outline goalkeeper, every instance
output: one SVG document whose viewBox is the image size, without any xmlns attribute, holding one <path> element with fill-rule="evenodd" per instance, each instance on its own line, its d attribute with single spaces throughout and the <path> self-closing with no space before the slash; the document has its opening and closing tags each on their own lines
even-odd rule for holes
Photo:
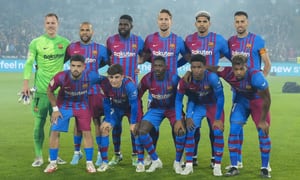
<svg viewBox="0 0 300 180">
<path fill-rule="evenodd" d="M 50 81 L 56 73 L 63 70 L 64 59 L 67 46 L 69 45 L 69 40 L 61 36 L 57 35 L 58 24 L 58 18 L 56 14 L 50 13 L 45 16 L 44 21 L 44 28 L 46 33 L 31 41 L 29 46 L 29 50 L 27 60 L 25 64 L 24 71 L 24 82 L 22 91 L 25 96 L 30 96 L 29 80 L 32 72 L 32 68 L 34 63 L 36 64 L 36 70 L 34 82 L 34 87 L 36 87 L 36 91 L 32 102 L 33 114 L 35 120 L 34 123 L 34 137 L 35 159 L 31 166 L 36 167 L 40 167 L 43 163 L 42 150 L 44 139 L 44 126 L 46 122 L 47 115 L 52 113 L 52 108 L 49 101 L 46 93 L 48 85 Z M 67 162 L 61 161 L 61 159 L 58 159 L 58 164 L 63 164 Z"/>
</svg>

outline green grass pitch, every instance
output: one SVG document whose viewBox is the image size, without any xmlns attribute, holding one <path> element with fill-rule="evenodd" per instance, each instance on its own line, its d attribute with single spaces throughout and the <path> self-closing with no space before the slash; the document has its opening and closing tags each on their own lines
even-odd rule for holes
<svg viewBox="0 0 300 180">
<path fill-rule="evenodd" d="M 245 134 L 243 150 L 243 160 L 244 168 L 240 170 L 240 175 L 232 178 L 218 177 L 213 177 L 212 171 L 209 167 L 210 157 L 210 150 L 207 123 L 205 119 L 202 123 L 201 138 L 198 157 L 199 166 L 194 168 L 194 173 L 188 176 L 176 175 L 172 168 L 172 166 L 175 156 L 175 152 L 171 136 L 171 130 L 167 119 L 161 125 L 157 151 L 163 163 L 163 168 L 153 173 L 136 173 L 135 168 L 131 164 L 131 152 L 129 132 L 129 128 L 127 120 L 123 121 L 122 146 L 123 160 L 120 165 L 114 167 L 103 173 L 98 172 L 94 174 L 89 174 L 85 172 L 85 161 L 83 158 L 77 166 L 67 165 L 59 165 L 59 169 L 54 174 L 45 174 L 43 171 L 47 164 L 47 162 L 40 168 L 36 168 L 30 167 L 34 157 L 33 140 L 33 118 L 29 107 L 17 102 L 17 92 L 22 88 L 22 73 L 0 73 L 0 79 L 1 87 L 0 91 L 1 97 L 1 115 L 0 122 L 1 126 L 0 135 L 0 178 L 3 179 L 141 179 L 230 179 L 259 179 L 260 167 L 260 158 L 258 142 L 258 136 L 254 124 L 250 118 L 244 129 Z M 281 93 L 281 89 L 285 81 L 295 81 L 300 83 L 299 77 L 268 77 L 270 86 L 272 99 L 271 110 L 271 122 L 270 134 L 272 142 L 271 161 L 272 173 L 271 171 L 272 179 L 297 179 L 300 175 L 299 166 L 300 168 L 300 146 L 299 142 L 300 136 L 298 132 L 300 125 L 300 110 L 299 106 L 300 98 L 300 94 L 285 94 Z M 61 133 L 61 146 L 59 154 L 62 158 L 70 162 L 73 154 L 73 140 L 72 136 L 74 121 L 72 121 L 68 133 Z M 229 155 L 227 146 L 227 142 L 229 125 L 228 120 L 231 103 L 230 89 L 226 83 L 224 83 L 225 91 L 225 113 L 226 117 L 225 132 L 225 148 L 222 166 L 223 174 L 225 166 L 229 164 Z M 48 145 L 49 123 L 48 121 L 45 131 L 46 138 L 44 144 L 44 161 L 47 161 L 48 154 Z M 109 147 L 109 158 L 113 157 L 112 156 L 113 145 Z M 95 147 L 94 160 L 96 156 L 96 149 Z"/>
</svg>

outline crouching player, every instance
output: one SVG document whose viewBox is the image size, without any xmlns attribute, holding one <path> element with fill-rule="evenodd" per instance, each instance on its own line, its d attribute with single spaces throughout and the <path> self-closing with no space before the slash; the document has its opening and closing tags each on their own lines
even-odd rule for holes
<svg viewBox="0 0 300 180">
<path fill-rule="evenodd" d="M 92 162 L 93 152 L 93 141 L 91 133 L 91 116 L 90 112 L 88 108 L 88 88 L 97 81 L 99 76 L 95 73 L 88 73 L 84 71 L 85 67 L 85 58 L 80 55 L 75 55 L 70 58 L 70 70 L 63 71 L 55 75 L 49 84 L 47 94 L 53 110 L 51 117 L 51 128 L 49 148 L 50 159 L 50 163 L 43 172 L 47 173 L 51 173 L 57 170 L 57 157 L 59 149 L 59 138 L 60 132 L 67 132 L 68 130 L 69 122 L 71 117 L 75 117 L 77 126 L 80 131 L 82 131 L 84 142 L 84 149 L 86 156 L 86 168 L 87 172 L 92 173 L 97 172 Z M 60 88 L 57 98 L 54 96 L 54 91 L 59 88 Z"/>
<path fill-rule="evenodd" d="M 230 133 L 228 141 L 228 145 L 231 163 L 231 167 L 225 175 L 228 176 L 234 176 L 239 174 L 238 165 L 238 151 L 240 148 L 240 133 L 249 116 L 251 115 L 257 129 L 259 140 L 259 144 L 261 156 L 261 168 L 260 173 L 263 178 L 270 178 L 271 176 L 268 170 L 268 165 L 270 157 L 271 145 L 271 141 L 269 136 L 270 116 L 269 110 L 270 108 L 271 100 L 268 83 L 261 71 L 247 67 L 247 57 L 240 55 L 235 55 L 232 59 L 232 67 L 207 67 L 211 70 L 215 72 L 227 82 L 230 84 L 235 94 L 230 117 Z"/>
<path fill-rule="evenodd" d="M 109 168 L 108 163 L 108 158 L 109 134 L 111 130 L 114 126 L 120 127 L 124 116 L 127 116 L 130 122 L 130 129 L 131 133 L 134 133 L 135 125 L 137 123 L 137 119 L 141 119 L 141 110 L 137 108 L 140 107 L 138 99 L 137 87 L 132 79 L 124 76 L 123 69 L 120 64 L 114 64 L 109 67 L 107 71 L 108 77 L 101 81 L 101 86 L 104 92 L 103 104 L 104 110 L 105 118 L 103 122 L 100 127 L 101 137 L 101 154 L 103 162 L 97 170 L 97 171 L 102 172 L 106 171 Z"/>
<path fill-rule="evenodd" d="M 186 116 L 186 140 L 185 144 L 186 158 L 186 164 L 185 168 L 181 173 L 181 175 L 187 175 L 193 173 L 193 155 L 195 143 L 194 134 L 196 129 L 201 127 L 202 118 L 206 117 L 210 120 L 213 128 L 214 136 L 215 136 L 213 146 L 214 150 L 215 164 L 213 170 L 213 176 L 222 176 L 221 167 L 221 162 L 223 154 L 224 142 L 223 136 L 224 124 L 224 113 L 223 109 L 224 105 L 224 98 L 223 87 L 221 82 L 216 74 L 208 71 L 205 67 L 206 61 L 205 56 L 198 54 L 192 56 L 190 61 L 191 65 L 191 78 L 190 82 L 186 82 L 183 77 L 179 82 L 177 91 L 176 102 L 176 119 L 177 119 L 175 132 L 178 133 L 179 129 L 182 129 L 181 116 L 182 103 L 184 94 L 188 96 L 188 102 Z"/>
<path fill-rule="evenodd" d="M 139 99 L 141 99 L 146 91 L 148 91 L 152 98 L 151 102 L 149 105 L 148 111 L 145 114 L 137 129 L 137 142 L 136 142 L 138 153 L 138 164 L 136 168 L 136 172 L 144 172 L 145 170 L 144 161 L 144 155 L 143 151 L 145 148 L 152 160 L 152 165 L 145 171 L 147 172 L 153 172 L 157 169 L 162 167 L 163 165 L 157 154 L 155 147 L 153 144 L 153 140 L 149 133 L 153 126 L 157 131 L 164 118 L 168 118 L 173 129 L 174 125 L 176 121 L 175 104 L 176 91 L 178 83 L 180 78 L 177 74 L 173 74 L 168 70 L 165 58 L 161 56 L 156 56 L 152 63 L 153 71 L 145 75 L 142 79 L 139 85 Z M 176 148 L 176 157 L 173 165 L 174 169 L 179 169 L 180 171 L 181 167 L 179 163 L 181 158 L 182 152 L 177 151 L 177 149 L 183 150 L 183 146 L 185 137 L 175 137 L 174 133 L 172 133 L 173 139 L 174 144 Z"/>
</svg>

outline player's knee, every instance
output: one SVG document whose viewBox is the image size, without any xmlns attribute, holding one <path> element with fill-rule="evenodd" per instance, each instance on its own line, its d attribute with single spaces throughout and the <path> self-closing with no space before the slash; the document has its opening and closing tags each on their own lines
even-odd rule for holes
<svg viewBox="0 0 300 180">
<path fill-rule="evenodd" d="M 55 138 L 59 138 L 60 134 L 59 131 L 51 131 L 50 138 L 53 138 L 51 139 Z"/>
<path fill-rule="evenodd" d="M 109 136 L 109 130 L 105 129 L 102 129 L 100 132 L 101 136 Z"/>
<path fill-rule="evenodd" d="M 230 126 L 230 134 L 235 135 L 239 135 L 239 134 L 242 129 L 242 125 L 240 124 L 232 123 Z"/>
<path fill-rule="evenodd" d="M 146 131 L 148 130 L 142 127 L 141 127 L 137 130 L 137 134 L 140 136 L 141 135 L 145 135 L 150 132 Z"/>
</svg>

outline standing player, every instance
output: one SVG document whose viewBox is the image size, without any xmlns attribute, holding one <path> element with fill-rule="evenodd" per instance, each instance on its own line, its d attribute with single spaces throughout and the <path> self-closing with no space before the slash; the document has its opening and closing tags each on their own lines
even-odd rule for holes
<svg viewBox="0 0 300 180">
<path fill-rule="evenodd" d="M 24 80 L 23 89 L 24 95 L 30 96 L 29 81 L 32 72 L 32 68 L 34 63 L 36 64 L 36 69 L 34 82 L 34 86 L 36 89 L 32 106 L 32 111 L 35 119 L 34 124 L 34 137 L 35 159 L 31 166 L 35 167 L 39 167 L 44 163 L 43 159 L 42 150 L 44 139 L 44 127 L 46 122 L 47 114 L 52 114 L 52 108 L 47 96 L 47 87 L 50 81 L 55 74 L 63 69 L 64 60 L 66 49 L 70 42 L 65 38 L 57 35 L 58 26 L 59 26 L 58 16 L 54 13 L 50 13 L 45 16 L 44 22 L 44 26 L 46 33 L 31 41 L 29 48 L 27 60 L 25 64 L 24 71 Z M 66 162 L 58 158 L 58 164 L 65 164 Z"/>
<path fill-rule="evenodd" d="M 104 92 L 104 98 L 103 103 L 105 118 L 100 127 L 101 135 L 101 153 L 103 162 L 97 170 L 98 171 L 103 172 L 108 169 L 108 156 L 109 136 L 110 130 L 116 126 L 120 126 L 120 123 L 122 123 L 123 116 L 127 116 L 130 121 L 130 129 L 131 133 L 133 133 L 137 120 L 141 118 L 141 111 L 138 100 L 138 96 L 136 84 L 131 80 L 133 79 L 124 76 L 123 71 L 123 67 L 119 64 L 114 64 L 109 67 L 107 71 L 108 77 L 104 80 L 100 84 Z"/>
<path fill-rule="evenodd" d="M 111 64 L 118 64 L 122 65 L 124 74 L 132 79 L 136 84 L 138 81 L 138 62 L 143 49 L 144 43 L 143 39 L 139 36 L 130 33 L 133 27 L 133 20 L 131 16 L 126 14 L 119 17 L 118 33 L 112 36 L 107 39 L 107 46 Z M 112 134 L 113 138 L 114 150 L 115 154 L 112 159 L 109 163 L 109 165 L 115 165 L 119 163 L 122 159 L 121 148 L 120 150 L 122 127 L 121 123 L 113 127 Z M 136 165 L 137 159 L 137 153 L 134 142 L 134 138 L 131 133 L 132 147 L 132 165 Z"/>
<path fill-rule="evenodd" d="M 57 170 L 57 164 L 56 162 L 59 149 L 59 142 L 60 132 L 67 132 L 68 130 L 69 122 L 71 117 L 75 117 L 78 130 L 82 132 L 83 136 L 85 149 L 86 159 L 86 168 L 87 172 L 91 173 L 95 173 L 96 171 L 92 161 L 93 151 L 93 141 L 91 133 L 91 116 L 88 105 L 88 90 L 92 83 L 97 81 L 98 74 L 94 72 L 85 71 L 85 58 L 80 55 L 73 55 L 70 60 L 70 70 L 66 70 L 56 74 L 50 82 L 47 93 L 52 106 L 53 112 L 51 116 L 51 121 L 52 123 L 49 144 L 50 163 L 43 172 L 47 173 L 51 173 Z M 55 96 L 53 92 L 59 88 L 59 92 L 57 98 Z"/>
<path fill-rule="evenodd" d="M 234 15 L 234 24 L 237 34 L 229 38 L 228 42 L 230 50 L 230 57 L 239 54 L 243 55 L 247 57 L 247 67 L 254 68 L 260 70 L 262 69 L 262 61 L 264 64 L 263 73 L 266 77 L 269 73 L 271 68 L 271 64 L 270 59 L 265 46 L 265 42 L 262 37 L 256 34 L 247 31 L 248 25 L 248 14 L 243 11 L 237 11 Z M 241 130 L 240 139 L 239 156 L 238 163 L 238 167 L 241 168 L 243 167 L 242 161 L 242 157 L 241 153 L 242 151 L 243 137 L 243 129 Z"/>
<path fill-rule="evenodd" d="M 153 62 L 155 57 L 157 56 L 161 56 L 165 57 L 167 66 L 171 73 L 176 74 L 177 74 L 177 63 L 179 56 L 180 55 L 181 55 L 186 59 L 188 54 L 186 49 L 185 46 L 183 39 L 171 31 L 172 19 L 172 15 L 170 11 L 166 9 L 161 9 L 158 16 L 157 23 L 159 28 L 159 32 L 156 32 L 147 36 L 145 42 L 144 53 L 143 60 L 147 60 L 148 61 Z M 152 66 L 153 68 L 153 63 Z"/>
<path fill-rule="evenodd" d="M 211 67 L 209 69 L 215 72 L 227 82 L 230 84 L 234 92 L 233 104 L 230 117 L 230 133 L 228 141 L 228 146 L 230 154 L 231 165 L 229 171 L 224 175 L 229 176 L 234 176 L 239 174 L 238 165 L 238 153 L 239 149 L 240 133 L 250 114 L 251 115 L 258 132 L 260 152 L 261 154 L 261 176 L 265 178 L 270 178 L 271 176 L 268 170 L 268 163 L 270 158 L 271 142 L 269 135 L 270 115 L 269 111 L 271 102 L 270 94 L 267 81 L 261 71 L 254 68 L 249 68 L 247 65 L 248 61 L 248 57 L 241 55 L 235 55 L 232 59 L 232 67 Z"/>
<path fill-rule="evenodd" d="M 206 59 L 204 55 L 198 54 L 192 56 L 190 61 L 191 65 L 191 81 L 188 83 L 181 79 L 178 85 L 176 100 L 176 119 L 181 121 L 181 115 L 180 111 L 182 108 L 183 95 L 188 95 L 188 103 L 186 119 L 186 123 L 187 134 L 185 147 L 186 155 L 186 160 L 187 162 L 184 170 L 180 175 L 187 175 L 193 172 L 193 160 L 192 156 L 194 151 L 195 142 L 194 135 L 196 130 L 200 131 L 202 119 L 206 116 L 208 118 L 212 127 L 214 135 L 213 147 L 214 151 L 215 162 L 213 172 L 213 176 L 222 176 L 221 167 L 221 162 L 223 153 L 224 143 L 223 135 L 224 127 L 224 113 L 223 109 L 224 105 L 224 98 L 223 87 L 221 82 L 216 74 L 209 71 L 205 69 Z M 177 128 L 174 132 L 178 132 Z"/>
<path fill-rule="evenodd" d="M 142 78 L 138 88 L 139 99 L 143 99 L 142 98 L 147 89 L 152 98 L 152 100 L 149 105 L 148 110 L 137 129 L 137 146 L 139 154 L 138 163 L 136 170 L 136 172 L 144 172 L 145 168 L 143 160 L 144 160 L 144 148 L 146 149 L 152 160 L 152 163 L 150 167 L 146 172 L 153 172 L 158 168 L 162 168 L 162 163 L 157 154 L 154 146 L 153 145 L 153 141 L 149 133 L 153 126 L 157 131 L 164 118 L 168 118 L 170 122 L 173 131 L 174 123 L 176 122 L 175 115 L 176 117 L 175 108 L 175 100 L 177 85 L 180 78 L 177 74 L 171 73 L 167 68 L 166 62 L 164 57 L 160 56 L 156 56 L 154 59 L 152 66 L 153 66 L 153 70 L 147 74 Z M 173 166 L 176 172 L 177 173 L 181 173 L 181 167 L 180 163 L 182 152 L 176 150 L 180 148 L 183 152 L 183 147 L 185 136 L 177 136 L 172 138 L 175 139 L 176 153 L 176 159 L 174 162 Z"/>
<path fill-rule="evenodd" d="M 205 11 L 198 11 L 195 16 L 196 20 L 195 25 L 198 31 L 194 33 L 187 36 L 185 40 L 186 45 L 192 55 L 199 54 L 205 56 L 206 60 L 206 64 L 214 66 L 218 65 L 219 59 L 224 56 L 229 57 L 229 51 L 227 42 L 224 37 L 219 34 L 208 31 L 211 24 L 210 19 L 210 14 Z M 198 165 L 197 156 L 199 140 L 200 140 L 200 133 L 199 129 L 195 129 L 195 146 L 193 158 L 193 165 L 196 166 Z M 210 138 L 212 153 L 211 163 L 211 167 L 213 168 L 215 159 L 214 158 L 213 144 L 214 140 L 214 133 L 212 127 L 211 121 L 207 117 L 207 121 L 210 129 Z"/>
<path fill-rule="evenodd" d="M 68 46 L 66 54 L 67 58 L 65 59 L 69 59 L 72 55 L 79 54 L 85 57 L 86 69 L 88 71 L 93 71 L 97 73 L 100 67 L 108 63 L 107 49 L 104 46 L 92 41 L 92 37 L 94 33 L 93 27 L 91 23 L 87 22 L 80 23 L 80 32 L 79 30 L 80 41 L 72 43 Z M 94 124 L 95 126 L 96 142 L 98 146 L 98 153 L 97 160 L 95 164 L 99 167 L 101 163 L 100 144 L 101 137 L 100 136 L 100 118 L 104 115 L 102 102 L 103 96 L 101 93 L 101 88 L 99 84 L 94 84 L 96 85 L 91 86 L 88 93 L 89 105 Z M 81 142 L 82 138 L 82 134 L 79 130 L 78 132 L 75 123 L 74 136 L 74 141 L 75 149 L 73 157 L 71 163 L 73 165 L 78 164 L 79 160 L 82 158 L 82 154 L 80 150 Z"/>
<path fill-rule="evenodd" d="M 186 60 L 187 52 L 183 39 L 171 31 L 172 19 L 172 15 L 170 11 L 166 9 L 161 9 L 158 15 L 157 22 L 159 28 L 159 32 L 156 32 L 147 36 L 145 42 L 143 58 L 144 61 L 148 61 L 153 62 L 156 56 L 162 56 L 165 58 L 167 67 L 172 74 L 177 74 L 177 67 L 178 59 L 181 54 Z M 150 133 L 153 141 L 155 147 L 157 142 L 158 136 L 158 131 L 153 128 Z M 145 164 L 149 164 L 149 161 L 147 157 Z M 151 100 L 150 95 L 148 104 Z M 153 70 L 153 63 L 152 68 Z"/>
</svg>

